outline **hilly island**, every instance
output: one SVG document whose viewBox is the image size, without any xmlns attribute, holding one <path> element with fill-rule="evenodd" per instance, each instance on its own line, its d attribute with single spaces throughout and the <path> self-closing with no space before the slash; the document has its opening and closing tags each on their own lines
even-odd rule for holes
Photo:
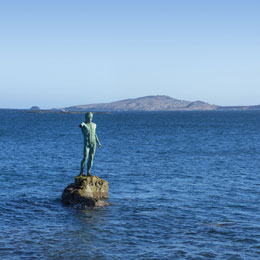
<svg viewBox="0 0 260 260">
<path fill-rule="evenodd" d="M 220 106 L 211 104 L 201 101 L 188 101 L 176 99 L 169 96 L 163 95 L 157 95 L 153 96 L 148 96 L 131 99 L 127 99 L 108 103 L 99 103 L 95 104 L 77 105 L 58 109 L 54 109 L 65 112 L 96 111 L 107 111 L 105 112 L 114 111 L 186 111 L 203 110 L 207 111 L 212 110 L 260 110 L 260 105 L 252 106 Z"/>
</svg>

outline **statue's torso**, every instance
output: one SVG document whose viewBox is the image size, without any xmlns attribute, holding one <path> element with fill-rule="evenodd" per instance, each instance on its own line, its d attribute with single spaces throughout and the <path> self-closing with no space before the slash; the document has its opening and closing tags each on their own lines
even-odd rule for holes
<svg viewBox="0 0 260 260">
<path fill-rule="evenodd" d="M 81 125 L 81 127 L 82 133 L 84 137 L 84 141 L 85 145 L 90 145 L 88 144 L 95 145 L 96 143 L 96 124 L 91 122 L 89 123 L 82 122 Z"/>
</svg>

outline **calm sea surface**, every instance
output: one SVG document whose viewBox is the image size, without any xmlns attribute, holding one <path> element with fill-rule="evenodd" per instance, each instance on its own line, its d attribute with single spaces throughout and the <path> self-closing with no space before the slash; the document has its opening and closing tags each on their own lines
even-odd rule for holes
<svg viewBox="0 0 260 260">
<path fill-rule="evenodd" d="M 79 172 L 83 149 L 83 141 L 79 123 L 84 120 L 84 114 L 44 114 L 10 110 L 0 110 L 0 259 L 159 259 L 260 259 L 260 112 L 190 112 L 124 113 L 95 114 L 93 120 L 97 125 L 97 133 L 103 147 L 97 150 L 92 173 L 108 181 L 111 206 L 94 210 L 64 206 L 61 202 L 61 195 L 65 187 L 72 182 Z"/>
</svg>

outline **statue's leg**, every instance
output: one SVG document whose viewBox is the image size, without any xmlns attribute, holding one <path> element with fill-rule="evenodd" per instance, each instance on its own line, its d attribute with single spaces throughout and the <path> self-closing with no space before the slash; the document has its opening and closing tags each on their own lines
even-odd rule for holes
<svg viewBox="0 0 260 260">
<path fill-rule="evenodd" d="M 82 161 L 81 162 L 81 166 L 80 175 L 83 175 L 84 167 L 86 163 L 88 156 L 89 152 L 89 148 L 86 146 L 84 146 L 83 157 Z"/>
<path fill-rule="evenodd" d="M 91 147 L 90 150 L 89 154 L 89 158 L 87 166 L 87 173 L 89 176 L 90 174 L 91 176 L 90 171 L 93 165 L 93 162 L 96 149 L 96 145 L 95 145 Z"/>
</svg>

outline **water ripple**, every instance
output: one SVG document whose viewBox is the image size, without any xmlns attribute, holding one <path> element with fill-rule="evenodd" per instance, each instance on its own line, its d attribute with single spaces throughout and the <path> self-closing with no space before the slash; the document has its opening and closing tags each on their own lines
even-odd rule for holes
<svg viewBox="0 0 260 260">
<path fill-rule="evenodd" d="M 11 259 L 121 259 L 125 257 L 130 259 L 260 259 L 260 240 L 259 193 L 260 180 L 259 175 L 260 161 L 259 132 L 260 112 L 229 112 L 123 113 L 97 114 L 94 121 L 98 124 L 98 133 L 104 147 L 96 153 L 94 172 L 102 178 L 109 180 L 111 206 L 91 210 L 80 207 L 68 207 L 63 205 L 60 200 L 61 193 L 78 173 L 82 152 L 82 138 L 77 124 L 82 120 L 82 115 L 25 113 L 21 111 L 0 111 L 0 139 L 0 180 L 3 184 L 0 193 L 0 259 Z M 19 136 L 11 129 L 19 127 Z"/>
</svg>

